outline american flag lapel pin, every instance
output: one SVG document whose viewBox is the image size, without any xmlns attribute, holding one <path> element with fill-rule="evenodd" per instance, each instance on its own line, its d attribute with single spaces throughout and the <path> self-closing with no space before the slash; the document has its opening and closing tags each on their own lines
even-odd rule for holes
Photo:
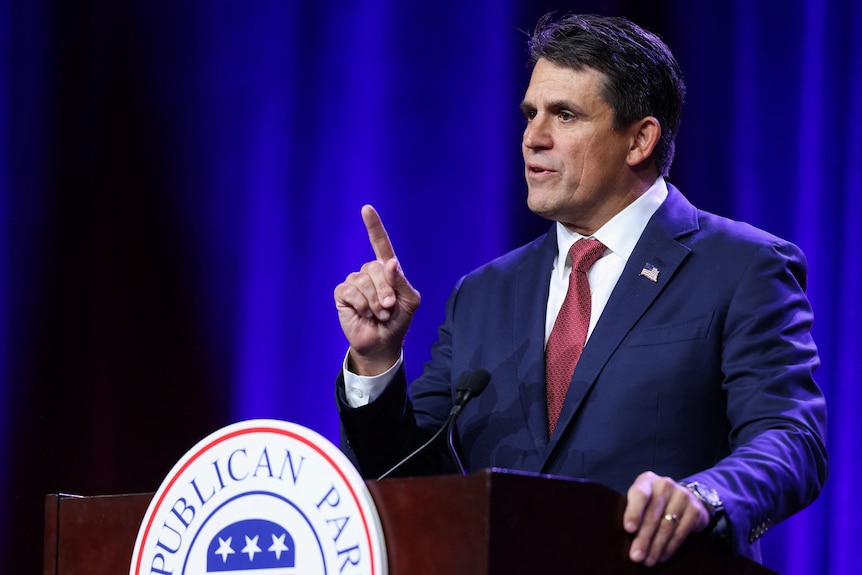
<svg viewBox="0 0 862 575">
<path fill-rule="evenodd" d="M 649 263 L 646 263 L 639 275 L 645 277 L 653 282 L 657 282 L 658 277 L 659 273 L 659 269 Z"/>
</svg>

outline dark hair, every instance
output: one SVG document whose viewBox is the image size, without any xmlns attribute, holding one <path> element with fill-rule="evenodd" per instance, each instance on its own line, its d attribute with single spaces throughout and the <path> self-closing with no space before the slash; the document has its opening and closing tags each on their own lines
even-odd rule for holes
<svg viewBox="0 0 862 575">
<path fill-rule="evenodd" d="M 601 95 L 614 111 L 614 129 L 620 129 L 648 116 L 655 116 L 661 127 L 661 138 L 653 152 L 661 175 L 667 175 L 674 156 L 674 140 L 679 128 L 685 92 L 685 86 L 681 71 L 670 50 L 658 36 L 643 29 L 625 18 L 590 15 L 568 15 L 554 22 L 551 14 L 546 14 L 539 21 L 529 41 L 530 63 L 535 65 L 541 57 L 555 64 L 578 70 L 588 67 L 602 72 L 606 79 Z"/>
</svg>

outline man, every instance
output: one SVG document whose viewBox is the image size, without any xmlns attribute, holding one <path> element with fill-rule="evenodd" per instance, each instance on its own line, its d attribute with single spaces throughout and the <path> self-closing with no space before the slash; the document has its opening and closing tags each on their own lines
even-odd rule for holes
<svg viewBox="0 0 862 575">
<path fill-rule="evenodd" d="M 590 479 L 627 493 L 624 528 L 634 535 L 629 557 L 648 566 L 667 560 L 690 534 L 707 530 L 724 539 L 732 551 L 759 560 L 758 539 L 770 525 L 798 511 L 815 499 L 826 480 L 825 402 L 811 375 L 820 362 L 810 334 L 812 315 L 805 293 L 806 262 L 796 246 L 749 226 L 697 210 L 665 178 L 671 163 L 684 93 L 680 70 L 667 47 L 656 37 L 624 19 L 570 15 L 556 22 L 544 17 L 529 42 L 534 70 L 521 107 L 527 120 L 522 142 L 530 210 L 555 222 L 547 234 L 465 276 L 453 290 L 431 359 L 408 393 L 401 357 L 402 342 L 420 298 L 403 274 L 380 218 L 370 205 L 362 213 L 376 257 L 334 289 L 339 318 L 350 347 L 336 390 L 348 451 L 352 451 L 365 477 L 376 477 L 411 451 L 443 423 L 452 405 L 457 377 L 467 370 L 485 368 L 492 376 L 488 389 L 464 409 L 457 425 L 465 465 L 473 470 L 492 466 Z M 445 472 L 446 454 L 432 451 L 409 462 L 406 473 Z M 580 263 L 580 252 L 588 251 L 595 262 Z"/>
</svg>

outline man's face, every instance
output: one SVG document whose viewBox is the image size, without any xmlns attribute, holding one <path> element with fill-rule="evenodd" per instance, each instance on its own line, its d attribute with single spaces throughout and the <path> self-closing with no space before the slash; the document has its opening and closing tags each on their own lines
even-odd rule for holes
<svg viewBox="0 0 862 575">
<path fill-rule="evenodd" d="M 535 66 L 521 107 L 527 120 L 522 142 L 526 179 L 528 186 L 528 206 L 536 214 L 562 223 L 574 231 L 588 236 L 635 199 L 627 157 L 634 138 L 633 129 L 613 130 L 613 110 L 600 96 L 605 74 L 591 68 L 585 68 L 579 71 L 540 59 Z"/>
</svg>

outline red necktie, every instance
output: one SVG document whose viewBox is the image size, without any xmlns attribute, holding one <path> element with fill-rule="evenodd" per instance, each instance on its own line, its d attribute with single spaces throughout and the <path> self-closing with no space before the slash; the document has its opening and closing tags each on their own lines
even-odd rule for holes
<svg viewBox="0 0 862 575">
<path fill-rule="evenodd" d="M 582 239 L 574 243 L 570 249 L 569 254 L 572 261 L 572 268 L 567 293 L 548 340 L 546 349 L 545 362 L 549 436 L 553 435 L 575 368 L 584 347 L 589 326 L 591 311 L 591 294 L 586 273 L 606 250 L 602 243 L 594 239 Z"/>
</svg>

